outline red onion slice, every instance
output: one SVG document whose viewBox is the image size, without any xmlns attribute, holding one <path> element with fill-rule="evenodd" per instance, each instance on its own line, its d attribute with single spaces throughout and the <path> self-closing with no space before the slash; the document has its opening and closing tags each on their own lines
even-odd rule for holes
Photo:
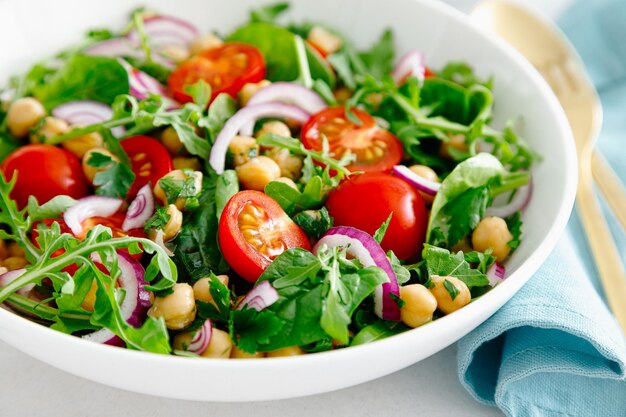
<svg viewBox="0 0 626 417">
<path fill-rule="evenodd" d="M 312 90 L 300 84 L 291 82 L 276 82 L 259 90 L 248 101 L 247 105 L 252 105 L 270 102 L 280 102 L 296 106 L 310 114 L 317 113 L 327 107 L 327 104 L 321 96 Z M 249 122 L 241 130 L 241 134 L 245 136 L 251 136 L 254 128 L 254 122 Z"/>
<path fill-rule="evenodd" d="M 107 217 L 116 213 L 121 207 L 123 200 L 110 197 L 93 195 L 81 199 L 63 214 L 63 218 L 65 222 L 75 236 L 80 236 L 83 232 L 83 228 L 82 224 L 84 220 L 93 217 Z"/>
<path fill-rule="evenodd" d="M 155 206 L 154 198 L 150 184 L 147 184 L 138 191 L 136 198 L 131 203 L 127 211 L 126 216 L 122 225 L 122 230 L 126 231 L 137 228 L 143 228 L 147 220 L 154 214 Z"/>
<path fill-rule="evenodd" d="M 396 84 L 401 84 L 407 78 L 410 76 L 416 76 L 420 81 L 424 80 L 426 68 L 424 62 L 424 57 L 420 51 L 413 49 L 402 57 L 392 71 L 392 76 Z"/>
<path fill-rule="evenodd" d="M 250 290 L 248 293 L 238 306 L 237 309 L 240 310 L 244 307 L 252 308 L 258 311 L 261 311 L 274 303 L 279 299 L 279 295 L 275 288 L 271 285 L 269 281 L 263 281 Z"/>
<path fill-rule="evenodd" d="M 169 97 L 169 92 L 159 81 L 147 74 L 133 67 L 123 59 L 119 59 L 120 64 L 125 68 L 129 76 L 130 94 L 140 100 L 148 98 L 150 94 L 159 95 L 167 105 L 168 110 L 169 109 L 181 107 L 178 103 Z"/>
<path fill-rule="evenodd" d="M 486 211 L 486 216 L 494 216 L 504 218 L 511 216 L 517 212 L 524 209 L 529 203 L 532 193 L 532 183 L 529 182 L 528 184 L 517 189 L 513 198 L 509 203 L 503 206 L 490 206 Z"/>
<path fill-rule="evenodd" d="M 489 286 L 494 287 L 500 283 L 505 279 L 506 269 L 503 265 L 496 262 L 495 261 L 487 271 L 486 275 L 489 281 Z"/>
<path fill-rule="evenodd" d="M 9 271 L 1 275 L 0 276 L 0 287 L 5 286 L 9 284 L 22 275 L 26 272 L 26 269 L 23 268 L 15 270 Z M 17 290 L 17 293 L 23 296 L 27 297 L 31 291 L 35 287 L 35 283 L 31 283 L 24 286 Z"/>
<path fill-rule="evenodd" d="M 52 110 L 52 116 L 65 120 L 68 124 L 86 126 L 103 122 L 111 119 L 113 115 L 113 111 L 110 106 L 96 101 L 88 100 L 79 100 L 65 103 L 56 107 Z"/>
<path fill-rule="evenodd" d="M 122 316 L 127 323 L 134 327 L 139 327 L 145 320 L 147 316 L 147 312 L 151 305 L 150 294 L 144 287 L 146 284 L 144 277 L 145 271 L 141 264 L 126 252 L 121 251 L 117 251 L 118 259 L 118 264 L 121 273 L 117 283 L 125 290 L 125 295 L 120 307 Z M 108 329 L 105 328 L 86 335 L 81 338 L 103 344 L 118 346 L 124 346 L 124 342 L 116 335 Z"/>
<path fill-rule="evenodd" d="M 396 276 L 391 264 L 384 251 L 372 236 L 361 230 L 352 227 L 342 226 L 330 228 L 317 243 L 313 249 L 313 253 L 317 253 L 323 243 L 329 247 L 347 247 L 348 254 L 359 260 L 364 267 L 372 266 L 376 266 L 380 268 L 387 274 L 389 281 L 378 286 L 374 292 L 375 304 L 375 312 L 377 316 L 385 320 L 400 321 L 400 309 L 397 303 L 390 295 L 400 296 L 400 291 Z"/>
<path fill-rule="evenodd" d="M 186 350 L 190 352 L 194 353 L 198 355 L 202 355 L 208 347 L 211 339 L 212 331 L 212 325 L 211 321 L 207 319 L 199 329 L 195 333 Z"/>
<path fill-rule="evenodd" d="M 426 179 L 420 176 L 411 170 L 407 167 L 403 165 L 395 165 L 392 170 L 395 175 L 401 178 L 419 190 L 427 194 L 434 196 L 438 191 L 441 185 L 440 183 L 434 182 Z"/>
<path fill-rule="evenodd" d="M 226 123 L 217 137 L 210 154 L 209 161 L 211 167 L 215 170 L 217 174 L 222 174 L 224 170 L 226 154 L 230 143 L 235 136 L 241 131 L 242 127 L 261 118 L 270 117 L 276 117 L 292 119 L 301 123 L 305 123 L 309 118 L 309 114 L 298 107 L 281 103 L 272 102 L 246 106 L 233 115 Z"/>
<path fill-rule="evenodd" d="M 144 31 L 150 44 L 158 46 L 179 46 L 188 47 L 199 35 L 198 29 L 190 23 L 182 19 L 166 15 L 160 15 L 144 19 L 143 24 Z M 137 30 L 133 29 L 127 34 L 127 38 L 132 42 L 136 43 L 140 43 L 140 37 Z"/>
</svg>

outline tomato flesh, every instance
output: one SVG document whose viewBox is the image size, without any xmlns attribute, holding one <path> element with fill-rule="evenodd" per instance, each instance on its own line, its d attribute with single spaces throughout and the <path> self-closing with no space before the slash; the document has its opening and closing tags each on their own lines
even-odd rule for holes
<svg viewBox="0 0 626 417">
<path fill-rule="evenodd" d="M 248 190 L 235 194 L 226 205 L 221 217 L 218 232 L 218 237 L 222 253 L 229 265 L 243 278 L 254 283 L 271 262 L 279 255 L 288 249 L 299 247 L 310 251 L 310 243 L 305 233 L 289 217 L 272 198 L 261 192 Z"/>
<path fill-rule="evenodd" d="M 350 171 L 377 172 L 388 172 L 402 160 L 402 146 L 399 140 L 391 133 L 377 126 L 372 116 L 361 110 L 354 108 L 350 108 L 351 115 L 347 115 L 346 108 L 342 106 L 326 108 L 313 115 L 302 128 L 302 141 L 306 148 L 321 151 L 323 147 L 323 137 L 327 138 L 330 152 L 334 155 L 334 159 L 340 159 L 350 152 L 356 156 L 356 160 L 347 167 Z"/>
<path fill-rule="evenodd" d="M 10 180 L 16 171 L 18 175 L 16 183 L 10 197 L 15 200 L 20 209 L 25 208 L 29 196 L 35 196 L 40 205 L 45 203 L 57 195 L 67 195 L 76 199 L 87 196 L 89 187 L 83 173 L 80 161 L 76 156 L 66 150 L 51 145 L 39 144 L 31 144 L 19 148 L 7 156 L 0 168 L 6 180 Z"/>
<path fill-rule="evenodd" d="M 136 195 L 140 188 L 150 182 L 153 185 L 166 174 L 173 170 L 173 162 L 167 150 L 158 140 L 145 136 L 136 136 L 125 139 L 120 142 L 122 147 L 129 157 L 133 171 L 135 175 L 135 179 L 128 193 L 128 198 L 132 198 Z"/>
<path fill-rule="evenodd" d="M 252 45 L 234 42 L 230 42 L 218 47 L 208 49 L 190 58 L 173 71 L 168 80 L 168 84 L 177 100 L 184 103 L 192 101 L 191 96 L 186 92 L 185 88 L 194 84 L 200 80 L 207 82 L 212 87 L 212 100 L 221 93 L 225 93 L 235 97 L 246 83 L 256 83 L 264 79 L 266 71 L 264 59 L 260 51 Z"/>
<path fill-rule="evenodd" d="M 406 259 L 415 257 L 420 253 L 424 242 L 428 218 L 426 207 L 422 197 L 411 186 L 401 179 L 384 173 L 366 173 L 361 175 L 355 175 L 342 182 L 339 187 L 331 192 L 326 202 L 326 206 L 336 225 L 351 226 L 373 234 L 392 212 L 393 216 L 381 245 L 385 251 L 392 250 L 399 259 Z"/>
</svg>

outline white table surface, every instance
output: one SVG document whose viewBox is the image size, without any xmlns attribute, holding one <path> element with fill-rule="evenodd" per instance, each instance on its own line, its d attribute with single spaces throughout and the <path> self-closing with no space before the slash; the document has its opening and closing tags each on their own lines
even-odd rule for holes
<svg viewBox="0 0 626 417">
<path fill-rule="evenodd" d="M 27 417 L 31 416 L 62 417 L 105 417 L 146 416 L 155 417 L 236 416 L 253 415 L 257 417 L 328 416 L 373 416 L 377 417 L 394 416 L 465 417 L 476 416 L 486 417 L 503 415 L 498 409 L 482 405 L 471 398 L 458 381 L 456 366 L 456 346 L 451 347 L 417 364 L 386 377 L 351 388 L 331 393 L 291 400 L 253 403 L 205 403 L 164 399 L 122 391 L 76 377 L 42 363 L 20 352 L 0 341 L 0 417 Z M 570 0 L 520 0 L 521 3 L 528 3 L 550 15 L 557 15 Z M 465 11 L 469 11 L 476 0 L 446 0 L 451 4 Z"/>
</svg>

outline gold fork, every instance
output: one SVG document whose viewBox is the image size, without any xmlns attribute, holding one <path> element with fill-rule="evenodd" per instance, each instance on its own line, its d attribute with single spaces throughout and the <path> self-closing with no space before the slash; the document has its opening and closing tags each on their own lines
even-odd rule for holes
<svg viewBox="0 0 626 417">
<path fill-rule="evenodd" d="M 579 181 L 577 195 L 577 206 L 609 305 L 623 330 L 626 334 L 626 273 L 607 224 L 593 190 L 592 162 L 597 167 L 596 174 L 602 176 L 604 188 L 611 187 L 610 182 L 604 182 L 604 174 L 611 174 L 612 170 L 608 166 L 603 164 L 603 159 L 593 159 L 593 149 L 601 126 L 602 110 L 597 93 L 587 75 L 582 62 L 573 48 L 556 27 L 549 21 L 533 14 L 520 6 L 499 0 L 489 0 L 480 4 L 472 13 L 472 19 L 501 36 L 520 52 L 535 66 L 550 85 L 563 107 L 573 132 L 577 148 Z M 611 204 L 624 204 L 620 201 L 619 182 L 614 173 L 612 186 L 618 187 Z M 613 207 L 626 227 L 625 205 Z"/>
</svg>

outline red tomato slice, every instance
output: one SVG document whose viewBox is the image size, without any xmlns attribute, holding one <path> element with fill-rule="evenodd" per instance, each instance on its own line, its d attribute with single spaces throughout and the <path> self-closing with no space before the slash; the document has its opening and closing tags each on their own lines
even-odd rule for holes
<svg viewBox="0 0 626 417">
<path fill-rule="evenodd" d="M 310 243 L 305 233 L 292 221 L 275 200 L 261 192 L 249 190 L 236 193 L 227 203 L 220 219 L 218 235 L 221 250 L 227 262 L 241 277 L 251 282 L 255 282 L 272 261 L 279 255 L 289 249 L 299 247 L 310 251 Z"/>
<path fill-rule="evenodd" d="M 16 201 L 19 209 L 25 208 L 30 195 L 36 196 L 39 204 L 43 204 L 58 195 L 67 195 L 77 199 L 86 196 L 88 192 L 88 185 L 83 173 L 80 161 L 76 156 L 66 150 L 51 145 L 37 144 L 31 144 L 19 148 L 7 156 L 0 168 L 6 180 L 10 180 L 16 171 L 18 175 L 17 181 L 10 197 Z"/>
<path fill-rule="evenodd" d="M 134 136 L 121 141 L 121 146 L 128 155 L 131 161 L 132 169 L 136 176 L 127 197 L 132 198 L 137 194 L 138 190 L 149 182 L 153 185 L 166 174 L 173 170 L 173 165 L 172 160 L 167 150 L 158 140 L 145 136 Z"/>
<path fill-rule="evenodd" d="M 344 181 L 334 190 L 330 193 L 326 202 L 326 206 L 336 225 L 351 226 L 373 234 L 388 217 L 392 212 L 393 215 L 381 245 L 385 251 L 392 250 L 400 260 L 414 257 L 420 253 L 424 242 L 428 216 L 425 204 L 421 196 L 411 186 L 401 179 L 384 173 L 366 173 L 361 175 L 354 175 Z"/>
<path fill-rule="evenodd" d="M 180 65 L 173 71 L 168 80 L 168 84 L 178 102 L 186 103 L 193 99 L 185 92 L 185 87 L 190 86 L 202 79 L 212 86 L 212 100 L 221 93 L 227 93 L 234 98 L 246 83 L 256 83 L 264 79 L 266 71 L 264 59 L 260 51 L 252 45 L 242 43 L 230 42 L 218 47 L 208 49 L 192 57 Z"/>
<path fill-rule="evenodd" d="M 302 128 L 302 141 L 306 148 L 320 151 L 323 147 L 323 135 L 327 138 L 331 152 L 336 159 L 340 159 L 349 151 L 356 155 L 356 161 L 347 167 L 350 171 L 379 172 L 388 172 L 402 160 L 402 144 L 393 134 L 376 126 L 374 119 L 367 113 L 355 108 L 351 109 L 352 114 L 360 121 L 360 125 L 346 116 L 346 108 L 342 106 L 327 108 L 313 115 Z"/>
</svg>

